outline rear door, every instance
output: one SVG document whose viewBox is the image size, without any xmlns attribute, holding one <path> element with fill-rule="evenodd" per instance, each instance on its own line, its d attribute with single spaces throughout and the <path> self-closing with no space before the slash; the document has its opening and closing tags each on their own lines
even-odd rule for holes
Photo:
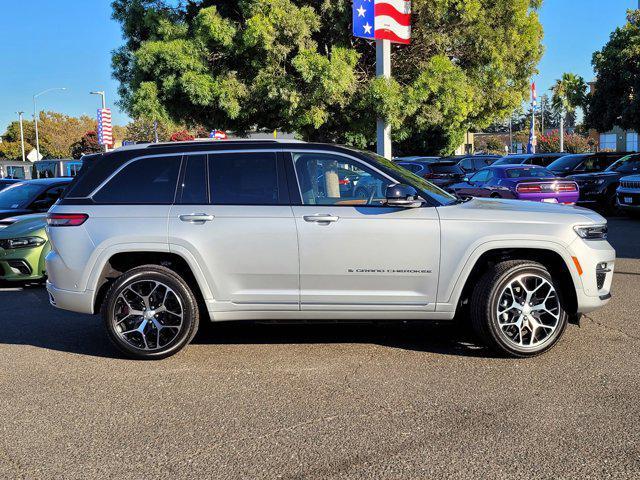
<svg viewBox="0 0 640 480">
<path fill-rule="evenodd" d="M 289 175 L 295 188 L 291 193 L 300 251 L 301 310 L 381 311 L 407 311 L 426 312 L 435 310 L 440 249 L 440 231 L 438 214 L 434 207 L 400 209 L 385 207 L 380 193 L 396 181 L 358 159 L 337 153 L 301 151 L 293 152 L 289 160 Z M 340 168 L 355 171 L 360 176 L 354 196 L 344 196 L 338 187 L 336 171 Z M 325 178 L 325 185 L 317 185 L 316 178 Z"/>
<path fill-rule="evenodd" d="M 199 267 L 210 288 L 209 309 L 212 313 L 248 310 L 299 310 L 299 277 L 297 231 L 288 198 L 285 173 L 280 156 L 276 151 L 245 151 L 186 156 L 178 196 L 169 216 L 169 242 L 171 251 L 192 257 Z"/>
</svg>

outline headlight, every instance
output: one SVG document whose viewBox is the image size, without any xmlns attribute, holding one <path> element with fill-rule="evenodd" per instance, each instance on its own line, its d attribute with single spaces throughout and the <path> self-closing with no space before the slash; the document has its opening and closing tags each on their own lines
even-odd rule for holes
<svg viewBox="0 0 640 480">
<path fill-rule="evenodd" d="M 608 232 L 608 227 L 605 223 L 604 225 L 598 225 L 574 226 L 574 230 L 578 236 L 584 239 L 589 240 L 602 240 L 607 238 Z"/>
<path fill-rule="evenodd" d="M 21 238 L 5 239 L 0 239 L 0 248 L 7 249 L 31 248 L 40 246 L 47 242 L 46 240 L 40 237 L 19 237 Z"/>
</svg>

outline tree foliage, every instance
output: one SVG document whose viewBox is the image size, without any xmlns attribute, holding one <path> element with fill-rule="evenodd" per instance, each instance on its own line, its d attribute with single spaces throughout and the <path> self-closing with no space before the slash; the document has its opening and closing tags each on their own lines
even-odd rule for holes
<svg viewBox="0 0 640 480">
<path fill-rule="evenodd" d="M 556 117 L 564 116 L 566 120 L 565 125 L 570 125 L 575 124 L 576 112 L 577 108 L 585 108 L 587 95 L 587 85 L 582 76 L 570 73 L 564 73 L 560 79 L 557 79 L 551 89 L 552 92 L 551 105 Z"/>
<path fill-rule="evenodd" d="M 626 129 L 640 130 L 640 70 L 640 10 L 628 11 L 627 22 L 623 27 L 617 28 L 611 35 L 607 44 L 599 51 L 594 53 L 592 62 L 596 76 L 596 80 L 593 92 L 589 97 L 586 121 L 589 126 L 600 131 L 607 131 L 616 126 Z"/>
<path fill-rule="evenodd" d="M 99 153 L 104 151 L 103 146 L 98 143 L 98 136 L 96 130 L 92 130 L 86 132 L 79 141 L 75 142 L 71 147 L 72 157 L 76 159 L 80 158 L 84 155 L 95 153 Z"/>
<path fill-rule="evenodd" d="M 245 132 L 254 128 L 296 132 L 305 139 L 345 143 L 370 148 L 375 142 L 375 117 L 382 116 L 393 125 L 393 134 L 398 150 L 449 153 L 461 142 L 466 129 L 482 128 L 506 116 L 522 102 L 528 92 L 528 82 L 541 55 L 542 30 L 536 14 L 542 0 L 413 0 L 413 36 L 411 45 L 393 48 L 394 78 L 387 80 L 375 78 L 375 44 L 351 36 L 351 0 L 190 0 L 179 3 L 161 0 L 114 0 L 113 17 L 121 23 L 126 43 L 112 55 L 114 74 L 120 83 L 121 106 L 134 118 Z"/>
<path fill-rule="evenodd" d="M 564 139 L 564 148 L 566 153 L 572 154 L 585 153 L 593 150 L 594 146 L 587 137 L 577 134 L 565 134 Z M 559 131 L 555 130 L 547 135 L 541 135 L 538 140 L 538 144 L 537 151 L 540 153 L 552 153 L 560 151 L 560 140 Z"/>
</svg>

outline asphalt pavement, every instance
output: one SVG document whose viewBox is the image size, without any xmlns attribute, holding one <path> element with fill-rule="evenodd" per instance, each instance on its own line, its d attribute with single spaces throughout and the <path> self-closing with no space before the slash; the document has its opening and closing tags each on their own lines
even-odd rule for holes
<svg viewBox="0 0 640 480">
<path fill-rule="evenodd" d="M 611 241 L 618 251 L 612 301 L 606 308 L 584 318 L 580 326 L 571 325 L 555 350 L 531 360 L 495 358 L 452 325 L 270 325 L 236 324 L 215 326 L 200 334 L 182 354 L 158 363 L 123 360 L 108 343 L 100 319 L 50 308 L 43 288 L 0 289 L 0 478 L 218 478 L 222 479 L 303 478 L 446 478 L 477 479 L 640 478 L 640 333 L 637 326 L 640 308 L 640 221 L 611 219 Z"/>
</svg>

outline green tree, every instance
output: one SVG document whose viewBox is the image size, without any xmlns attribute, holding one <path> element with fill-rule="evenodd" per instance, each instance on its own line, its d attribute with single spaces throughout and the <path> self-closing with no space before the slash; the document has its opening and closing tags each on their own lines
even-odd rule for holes
<svg viewBox="0 0 640 480">
<path fill-rule="evenodd" d="M 155 138 L 154 121 L 148 119 L 140 118 L 129 123 L 126 127 L 124 137 L 120 140 L 124 140 L 136 142 L 153 142 Z M 157 121 L 157 132 L 159 141 L 169 141 L 171 134 L 176 128 L 173 124 L 161 121 Z"/>
<path fill-rule="evenodd" d="M 126 43 L 113 54 L 113 71 L 120 84 L 121 106 L 134 118 L 232 130 L 242 133 L 255 128 L 296 132 L 305 139 L 338 142 L 369 148 L 375 143 L 375 119 L 381 115 L 391 123 L 397 150 L 450 153 L 462 140 L 465 130 L 484 127 L 510 114 L 527 96 L 528 82 L 540 58 L 542 33 L 537 13 L 542 0 L 413 0 L 413 36 L 411 45 L 393 48 L 394 79 L 375 79 L 375 48 L 372 42 L 351 37 L 351 0 L 192 0 L 182 3 L 159 0 L 114 0 L 113 17 L 121 23 Z"/>
<path fill-rule="evenodd" d="M 593 93 L 589 95 L 586 122 L 589 126 L 600 131 L 607 131 L 616 126 L 626 129 L 633 129 L 640 132 L 640 96 L 638 92 L 640 84 L 640 10 L 628 11 L 627 22 L 623 27 L 618 28 L 612 33 L 608 42 L 602 49 L 593 55 L 592 63 L 596 74 L 596 78 Z"/>
<path fill-rule="evenodd" d="M 22 160 L 22 149 L 20 141 L 3 141 L 0 145 L 0 159 L 15 160 Z M 25 155 L 28 155 L 32 148 L 29 144 L 25 142 Z"/>
</svg>

